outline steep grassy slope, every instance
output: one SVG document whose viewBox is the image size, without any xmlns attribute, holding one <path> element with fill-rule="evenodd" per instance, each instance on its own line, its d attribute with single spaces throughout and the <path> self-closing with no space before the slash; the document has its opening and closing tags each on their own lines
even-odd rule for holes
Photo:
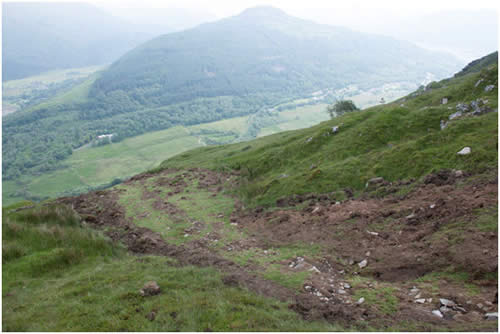
<svg viewBox="0 0 500 334">
<path fill-rule="evenodd" d="M 240 188 L 246 198 L 256 204 L 273 204 L 279 197 L 312 192 L 326 193 L 350 187 L 356 191 L 363 189 L 368 179 L 379 176 L 391 181 L 410 178 L 417 178 L 437 170 L 448 168 L 460 169 L 473 173 L 497 166 L 498 160 L 497 146 L 498 118 L 496 111 L 475 117 L 464 117 L 450 123 L 444 130 L 440 130 L 440 122 L 456 112 L 456 104 L 486 99 L 489 110 L 497 109 L 497 66 L 493 65 L 479 72 L 429 85 L 438 88 L 418 91 L 407 97 L 390 104 L 352 113 L 304 130 L 281 133 L 250 142 L 216 147 L 200 148 L 180 155 L 164 162 L 160 168 L 198 166 L 223 170 L 239 170 L 247 183 Z M 458 151 L 467 146 L 472 148 L 472 154 L 465 156 L 457 155 Z M 493 90 L 485 91 L 486 85 L 495 85 Z M 448 104 L 440 104 L 443 97 L 448 97 Z M 334 126 L 339 126 L 337 134 L 332 131 Z M 480 85 L 475 85 L 481 79 Z"/>
</svg>

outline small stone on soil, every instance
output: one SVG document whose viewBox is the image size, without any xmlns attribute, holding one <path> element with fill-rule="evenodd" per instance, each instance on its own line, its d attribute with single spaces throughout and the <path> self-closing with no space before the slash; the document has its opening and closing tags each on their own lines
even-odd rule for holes
<svg viewBox="0 0 500 334">
<path fill-rule="evenodd" d="M 497 320 L 498 318 L 498 312 L 495 312 L 491 313 L 486 313 L 485 315 L 485 319 L 488 320 Z"/>
<path fill-rule="evenodd" d="M 154 311 L 150 312 L 146 317 L 147 319 L 151 321 L 155 320 L 156 314 Z"/>
<path fill-rule="evenodd" d="M 417 299 L 413 302 L 423 304 L 427 301 L 425 300 L 427 299 L 421 298 Z"/>
<path fill-rule="evenodd" d="M 440 317 L 438 318 L 443 318 L 443 317 L 442 313 L 438 310 L 433 310 L 432 313 L 434 315 Z"/>
<path fill-rule="evenodd" d="M 363 303 L 364 303 L 365 299 L 366 298 L 362 297 L 357 301 L 358 306 L 359 305 Z"/>
<path fill-rule="evenodd" d="M 359 268 L 361 269 L 367 266 L 368 263 L 367 259 L 366 259 L 362 260 L 362 261 L 358 263 Z"/>
</svg>

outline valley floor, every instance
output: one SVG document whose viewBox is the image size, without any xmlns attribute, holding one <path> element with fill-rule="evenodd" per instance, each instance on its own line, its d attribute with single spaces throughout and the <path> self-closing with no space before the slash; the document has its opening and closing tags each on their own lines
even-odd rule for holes
<svg viewBox="0 0 500 334">
<path fill-rule="evenodd" d="M 187 170 L 168 169 L 157 173 L 141 174 L 112 189 L 59 199 L 58 202 L 73 207 L 86 224 L 103 231 L 113 240 L 124 244 L 132 254 L 164 256 L 175 259 L 180 266 L 212 267 L 222 274 L 222 282 L 229 287 L 236 287 L 284 302 L 307 321 L 323 321 L 355 330 L 452 331 L 497 331 L 497 321 L 488 319 L 487 313 L 497 312 L 497 241 L 498 197 L 496 171 L 474 176 L 457 171 L 445 170 L 415 181 L 389 183 L 382 180 L 370 184 L 362 196 L 353 199 L 347 188 L 345 200 L 337 200 L 333 194 L 297 195 L 279 200 L 274 209 L 247 208 L 230 194 L 239 180 L 237 172 L 226 173 L 194 168 Z"/>
</svg>

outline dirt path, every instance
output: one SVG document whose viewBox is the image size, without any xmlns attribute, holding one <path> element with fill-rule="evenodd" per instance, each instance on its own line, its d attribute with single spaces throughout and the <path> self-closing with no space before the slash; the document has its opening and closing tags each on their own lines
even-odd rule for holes
<svg viewBox="0 0 500 334">
<path fill-rule="evenodd" d="M 498 282 L 490 274 L 497 271 L 497 232 L 475 223 L 479 210 L 497 210 L 497 180 L 466 183 L 464 178 L 447 173 L 431 176 L 407 195 L 398 197 L 352 199 L 340 203 L 329 200 L 327 196 L 297 196 L 284 202 L 287 207 L 276 211 L 256 210 L 244 210 L 236 203 L 229 220 L 245 237 L 229 241 L 220 249 L 212 248 L 211 241 L 226 232 L 222 223 L 193 222 L 198 224 L 198 233 L 208 224 L 212 230 L 207 235 L 176 245 L 166 242 L 159 233 L 143 227 L 136 226 L 118 202 L 123 188 L 100 191 L 59 200 L 72 206 L 88 224 L 96 228 L 107 227 L 107 233 L 113 240 L 123 242 L 133 253 L 162 255 L 176 258 L 181 265 L 214 266 L 224 274 L 224 283 L 242 287 L 263 295 L 290 302 L 290 307 L 308 319 L 324 319 L 349 325 L 355 323 L 358 328 L 364 324 L 378 328 L 407 321 L 418 322 L 420 330 L 444 329 L 459 330 L 470 328 L 478 330 L 494 328 L 494 324 L 483 319 L 484 312 L 496 312 L 497 306 L 493 304 Z M 142 189 L 142 200 L 154 200 L 153 208 L 179 221 L 189 220 L 189 214 L 176 205 L 175 198 L 187 199 L 190 184 L 196 180 L 197 189 L 211 192 L 213 197 L 217 197 L 232 176 L 201 169 L 192 169 L 182 173 L 172 170 L 164 171 L 160 174 L 141 174 L 129 180 L 124 186 L 140 183 Z M 255 269 L 263 266 L 252 262 L 242 266 L 221 250 L 228 249 L 234 253 L 252 251 L 264 254 L 273 253 L 273 248 L 294 243 L 321 245 L 321 251 L 315 256 L 300 256 L 272 262 L 283 274 L 307 273 L 302 289 L 297 291 L 265 278 Z M 473 296 L 466 291 L 468 282 L 456 282 L 447 277 L 414 283 L 432 273 L 442 273 L 451 268 L 463 270 L 478 287 Z M 441 308 L 439 297 L 454 300 L 458 308 L 446 311 L 445 320 L 433 315 L 431 311 Z M 148 187 L 148 180 L 154 177 L 154 187 Z"/>
</svg>

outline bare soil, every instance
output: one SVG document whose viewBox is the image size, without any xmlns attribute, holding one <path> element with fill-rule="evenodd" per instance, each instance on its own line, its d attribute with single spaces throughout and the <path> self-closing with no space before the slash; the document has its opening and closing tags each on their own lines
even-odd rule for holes
<svg viewBox="0 0 500 334">
<path fill-rule="evenodd" d="M 262 295 L 289 302 L 291 308 L 307 319 L 324 319 L 350 326 L 374 326 L 381 329 L 406 321 L 418 322 L 418 330 L 497 330 L 497 322 L 484 320 L 484 312 L 496 312 L 497 279 L 491 277 L 498 269 L 498 232 L 483 232 L 470 223 L 476 218 L 478 209 L 497 208 L 498 178 L 487 181 L 466 182 L 467 176 L 444 171 L 428 176 L 409 193 L 401 197 L 395 194 L 404 183 L 380 184 L 391 194 L 379 199 L 366 196 L 337 203 L 326 195 L 295 196 L 277 201 L 278 210 L 266 210 L 262 208 L 247 210 L 237 201 L 230 220 L 249 237 L 226 245 L 236 250 L 259 247 L 265 250 L 271 245 L 279 246 L 296 242 L 321 245 L 322 252 L 320 257 L 290 259 L 280 264 L 284 271 L 309 271 L 313 273 L 299 293 L 255 274 L 251 266 L 242 266 L 224 257 L 209 247 L 209 239 L 218 239 L 222 230 L 216 227 L 206 238 L 191 241 L 179 246 L 166 243 L 158 233 L 135 225 L 125 215 L 124 209 L 118 204 L 120 189 L 93 192 L 75 197 L 60 198 L 60 202 L 71 205 L 87 224 L 95 228 L 106 228 L 107 233 L 114 241 L 121 242 L 133 253 L 162 255 L 176 258 L 181 265 L 214 266 L 223 273 L 223 282 L 228 285 L 243 287 Z M 218 194 L 231 175 L 198 168 L 186 171 L 166 170 L 158 174 L 142 174 L 130 179 L 127 183 L 139 182 L 143 184 L 153 175 L 156 179 L 155 187 L 168 186 L 172 191 L 165 197 L 154 191 L 144 191 L 143 199 L 155 198 L 154 208 L 177 218 L 186 216 L 182 210 L 168 201 L 168 197 L 183 192 L 189 181 L 198 180 L 198 187 Z M 417 279 L 427 274 L 444 272 L 450 268 L 468 273 L 472 283 L 480 288 L 473 296 L 467 293 L 463 284 L 443 279 L 437 280 L 438 297 L 451 299 L 467 311 L 449 311 L 443 320 L 430 313 L 441 306 L 435 292 L 428 284 L 419 286 L 419 296 L 410 293 Z M 377 308 L 363 303 L 359 304 L 353 295 L 359 290 L 373 291 L 390 286 L 399 303 L 396 311 L 390 314 L 381 313 Z M 346 283 L 355 276 L 368 278 L 354 288 Z M 198 222 L 191 233 L 203 227 L 204 222 Z M 425 303 L 415 303 L 418 298 L 425 298 Z M 464 227 L 456 233 L 456 223 Z M 361 268 L 364 259 L 368 265 Z"/>
</svg>

